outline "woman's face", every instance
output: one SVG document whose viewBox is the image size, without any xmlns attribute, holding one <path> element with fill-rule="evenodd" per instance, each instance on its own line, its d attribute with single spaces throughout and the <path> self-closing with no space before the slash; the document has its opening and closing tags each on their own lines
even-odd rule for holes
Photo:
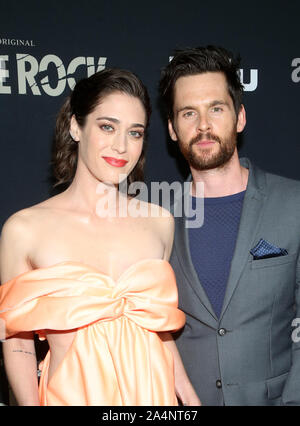
<svg viewBox="0 0 300 426">
<path fill-rule="evenodd" d="M 81 129 L 73 116 L 71 122 L 71 132 L 74 138 L 79 141 L 78 152 L 78 161 L 77 168 L 82 167 L 90 173 L 98 180 L 104 183 L 117 184 L 120 182 L 119 178 L 120 174 L 124 174 L 128 176 L 137 163 L 142 151 L 144 135 L 146 124 L 146 114 L 143 105 L 139 99 L 121 92 L 113 92 L 103 98 L 94 110 L 86 118 L 85 124 Z"/>
</svg>

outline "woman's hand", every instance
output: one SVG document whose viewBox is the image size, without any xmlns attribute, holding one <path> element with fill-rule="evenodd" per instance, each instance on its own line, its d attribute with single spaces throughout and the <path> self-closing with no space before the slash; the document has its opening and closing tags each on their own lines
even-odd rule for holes
<svg viewBox="0 0 300 426">
<path fill-rule="evenodd" d="M 185 384 L 180 386 L 176 393 L 182 405 L 187 406 L 201 406 L 202 404 L 193 387 L 190 382 L 191 381 L 185 381 Z"/>
<path fill-rule="evenodd" d="M 162 340 L 171 352 L 173 356 L 174 364 L 175 389 L 176 395 L 183 405 L 192 406 L 202 406 L 201 402 L 194 389 L 187 375 L 177 348 L 172 336 L 169 332 L 162 332 L 158 334 Z"/>
</svg>

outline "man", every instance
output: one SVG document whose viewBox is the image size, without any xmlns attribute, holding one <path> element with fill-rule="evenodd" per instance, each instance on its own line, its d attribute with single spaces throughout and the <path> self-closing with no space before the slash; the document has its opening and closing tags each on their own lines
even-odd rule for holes
<svg viewBox="0 0 300 426">
<path fill-rule="evenodd" d="M 300 405 L 300 339 L 293 331 L 292 324 L 298 324 L 300 295 L 298 288 L 300 280 L 300 183 L 264 172 L 257 168 L 247 159 L 239 159 L 236 145 L 237 135 L 244 129 L 246 122 L 245 110 L 242 104 L 242 85 L 239 78 L 238 61 L 225 49 L 211 46 L 178 51 L 163 72 L 159 88 L 167 108 L 169 132 L 172 140 L 176 141 L 190 168 L 193 196 L 197 182 L 204 183 L 204 222 L 201 228 L 187 228 L 187 217 L 177 217 L 174 244 L 171 262 L 176 274 L 180 307 L 186 314 L 186 325 L 178 335 L 176 341 L 188 374 L 203 404 L 204 405 Z"/>
</svg>

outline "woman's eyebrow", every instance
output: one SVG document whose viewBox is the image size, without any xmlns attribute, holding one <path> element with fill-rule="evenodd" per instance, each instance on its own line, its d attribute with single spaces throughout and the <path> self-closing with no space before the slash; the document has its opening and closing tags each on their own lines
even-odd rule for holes
<svg viewBox="0 0 300 426">
<path fill-rule="evenodd" d="M 96 120 L 101 120 L 103 119 L 114 122 L 115 123 L 119 123 L 121 122 L 117 119 L 112 117 L 102 116 L 101 117 L 97 117 Z"/>
<path fill-rule="evenodd" d="M 104 116 L 100 116 L 102 117 L 97 117 L 96 120 L 107 120 L 115 123 L 118 124 L 120 123 L 120 120 L 117 119 L 112 117 Z M 145 125 L 140 123 L 133 123 L 132 122 L 131 127 L 140 127 L 145 128 Z"/>
</svg>

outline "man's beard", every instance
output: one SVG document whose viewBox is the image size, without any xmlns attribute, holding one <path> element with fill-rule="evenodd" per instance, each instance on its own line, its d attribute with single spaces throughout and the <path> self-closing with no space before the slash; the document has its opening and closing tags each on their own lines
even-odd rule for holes
<svg viewBox="0 0 300 426">
<path fill-rule="evenodd" d="M 223 166 L 230 160 L 234 153 L 236 147 L 237 133 L 235 129 L 233 129 L 230 135 L 226 139 L 222 139 L 215 135 L 209 132 L 205 133 L 199 134 L 191 140 L 187 146 L 182 143 L 178 138 L 179 147 L 183 155 L 191 167 L 195 169 L 200 171 L 204 170 L 208 170 L 218 168 Z M 219 149 L 217 153 L 212 154 L 212 148 L 200 148 L 196 153 L 193 149 L 194 144 L 202 140 L 212 140 L 219 144 Z"/>
</svg>

